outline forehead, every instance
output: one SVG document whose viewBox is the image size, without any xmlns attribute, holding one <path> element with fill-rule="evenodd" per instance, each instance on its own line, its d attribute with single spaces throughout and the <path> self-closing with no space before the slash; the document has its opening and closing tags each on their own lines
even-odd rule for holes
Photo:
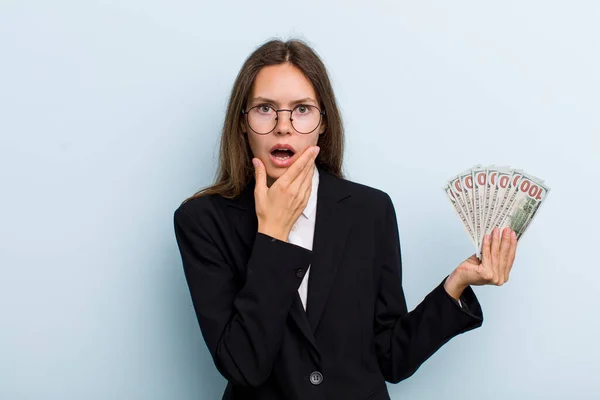
<svg viewBox="0 0 600 400">
<path fill-rule="evenodd" d="M 282 104 L 288 103 L 300 98 L 304 98 L 308 97 L 317 100 L 315 91 L 311 83 L 304 75 L 301 70 L 288 62 L 283 64 L 266 66 L 261 69 L 255 79 L 249 98 L 250 100 L 255 97 L 263 97 L 273 99 Z"/>
</svg>

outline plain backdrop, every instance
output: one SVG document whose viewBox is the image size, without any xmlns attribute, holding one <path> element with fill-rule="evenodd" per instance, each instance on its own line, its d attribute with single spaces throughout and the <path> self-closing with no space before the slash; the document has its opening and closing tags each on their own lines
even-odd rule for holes
<svg viewBox="0 0 600 400">
<path fill-rule="evenodd" d="M 2 0 L 0 12 L 0 399 L 218 399 L 226 383 L 212 363 L 195 318 L 174 235 L 171 215 L 183 199 L 212 182 L 216 166 L 218 141 L 230 90 L 244 59 L 259 45 L 271 38 L 304 38 L 320 55 L 328 68 L 345 122 L 347 141 L 344 168 L 348 179 L 387 191 L 395 202 L 403 257 L 404 288 L 410 310 L 474 249 L 441 188 L 450 176 L 476 164 L 508 164 L 545 179 L 552 191 L 520 245 L 509 283 L 501 287 L 474 287 L 486 317 L 481 328 L 454 338 L 430 358 L 411 378 L 389 388 L 393 399 L 600 399 L 599 246 L 598 174 L 600 122 L 600 4 L 594 1 L 373 1 L 229 2 L 181 1 L 43 1 Z"/>
</svg>

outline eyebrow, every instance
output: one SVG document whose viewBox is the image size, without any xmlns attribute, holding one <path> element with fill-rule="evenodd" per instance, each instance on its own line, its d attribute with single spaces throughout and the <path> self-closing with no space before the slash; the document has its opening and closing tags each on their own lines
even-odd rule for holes
<svg viewBox="0 0 600 400">
<path fill-rule="evenodd" d="M 280 104 L 277 101 L 260 96 L 256 97 L 255 96 L 252 100 L 253 103 L 259 101 L 267 102 L 269 103 Z M 309 97 L 304 98 L 296 100 L 291 102 L 292 106 L 293 105 L 301 103 L 312 102 L 317 105 L 317 102 L 313 99 Z"/>
</svg>

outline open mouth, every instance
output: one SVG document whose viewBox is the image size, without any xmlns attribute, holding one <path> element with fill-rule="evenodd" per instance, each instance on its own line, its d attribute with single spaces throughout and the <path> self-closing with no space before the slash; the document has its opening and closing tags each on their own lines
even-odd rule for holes
<svg viewBox="0 0 600 400">
<path fill-rule="evenodd" d="M 271 152 L 271 155 L 280 160 L 285 160 L 289 158 L 293 157 L 294 153 L 293 151 L 286 149 L 276 149 Z"/>
</svg>

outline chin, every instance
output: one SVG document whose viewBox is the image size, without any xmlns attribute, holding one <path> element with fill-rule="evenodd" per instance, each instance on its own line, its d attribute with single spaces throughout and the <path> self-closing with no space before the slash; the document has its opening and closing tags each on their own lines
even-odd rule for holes
<svg viewBox="0 0 600 400">
<path fill-rule="evenodd" d="M 283 173 L 288 169 L 286 168 L 282 168 L 272 167 L 266 170 L 267 174 L 267 175 L 273 179 L 276 179 L 283 175 Z"/>
</svg>

